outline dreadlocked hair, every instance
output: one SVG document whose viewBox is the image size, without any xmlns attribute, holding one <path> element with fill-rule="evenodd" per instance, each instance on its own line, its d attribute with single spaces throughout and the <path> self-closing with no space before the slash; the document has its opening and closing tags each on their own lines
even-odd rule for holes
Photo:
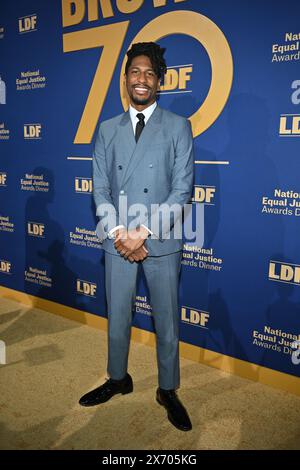
<svg viewBox="0 0 300 470">
<path fill-rule="evenodd" d="M 161 47 L 157 44 L 153 42 L 142 42 L 133 44 L 131 48 L 127 53 L 128 59 L 125 68 L 125 74 L 127 75 L 129 68 L 134 57 L 142 55 L 148 56 L 151 62 L 153 69 L 155 73 L 159 79 L 166 73 L 167 68 L 165 60 L 163 56 L 166 49 Z"/>
</svg>

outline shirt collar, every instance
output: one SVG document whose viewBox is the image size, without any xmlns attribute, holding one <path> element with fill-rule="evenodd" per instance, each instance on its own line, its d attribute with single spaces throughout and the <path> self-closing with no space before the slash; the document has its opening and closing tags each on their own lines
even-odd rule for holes
<svg viewBox="0 0 300 470">
<path fill-rule="evenodd" d="M 157 102 L 155 100 L 155 102 L 146 108 L 142 111 L 139 111 L 135 109 L 131 104 L 129 107 L 129 111 L 131 120 L 133 123 L 137 121 L 136 115 L 141 112 L 144 114 L 145 118 L 145 125 L 148 120 L 157 106 Z"/>
</svg>

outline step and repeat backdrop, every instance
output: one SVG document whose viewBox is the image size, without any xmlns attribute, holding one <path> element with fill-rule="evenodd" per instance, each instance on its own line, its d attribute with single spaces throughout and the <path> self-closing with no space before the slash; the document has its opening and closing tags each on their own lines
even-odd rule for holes
<svg viewBox="0 0 300 470">
<path fill-rule="evenodd" d="M 104 280 L 104 253 L 95 232 L 97 221 L 92 195 L 92 152 L 98 124 L 126 110 L 128 105 L 123 86 L 123 76 L 126 52 L 133 42 L 156 41 L 166 49 L 167 70 L 158 97 L 160 106 L 189 118 L 193 127 L 195 155 L 195 178 L 192 205 L 201 207 L 203 217 L 196 220 L 199 236 L 196 244 L 185 240 L 180 283 L 180 329 L 183 342 L 296 376 L 300 374 L 300 246 L 300 4 L 298 0 L 246 0 L 242 2 L 231 0 L 25 0 L 21 2 L 1 2 L 0 18 L 0 285 L 97 315 L 106 316 Z M 138 286 L 132 325 L 153 332 L 151 302 L 145 281 L 142 275 Z"/>
</svg>

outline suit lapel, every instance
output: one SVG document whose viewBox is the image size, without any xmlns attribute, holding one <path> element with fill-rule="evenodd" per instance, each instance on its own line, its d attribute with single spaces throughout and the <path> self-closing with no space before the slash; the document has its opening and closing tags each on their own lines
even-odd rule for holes
<svg viewBox="0 0 300 470">
<path fill-rule="evenodd" d="M 160 129 L 162 111 L 160 107 L 157 106 L 147 122 L 143 130 L 137 143 L 136 144 L 135 139 L 133 133 L 132 125 L 130 117 L 129 112 L 124 114 L 128 114 L 128 118 L 130 126 L 130 130 L 128 124 L 123 125 L 123 130 L 126 126 L 126 133 L 127 139 L 124 134 L 124 140 L 127 141 L 127 149 L 130 153 L 128 154 L 130 155 L 128 163 L 124 172 L 124 175 L 121 182 L 122 187 L 128 180 L 137 166 L 140 164 L 144 157 L 145 151 L 155 138 L 159 129 Z M 129 134 L 130 134 L 129 129 L 131 132 L 132 140 Z M 132 149 L 132 143 L 133 145 L 133 152 Z"/>
<path fill-rule="evenodd" d="M 135 138 L 134 137 L 132 125 L 130 117 L 129 111 L 124 113 L 124 114 L 119 125 L 118 140 L 118 147 L 122 149 L 123 161 L 124 170 L 126 171 L 126 169 L 135 150 L 136 146 Z"/>
</svg>

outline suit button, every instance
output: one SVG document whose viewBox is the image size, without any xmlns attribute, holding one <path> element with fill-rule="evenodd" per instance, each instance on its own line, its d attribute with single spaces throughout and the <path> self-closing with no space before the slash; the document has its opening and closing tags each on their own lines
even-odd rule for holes
<svg viewBox="0 0 300 470">
<path fill-rule="evenodd" d="M 149 164 L 149 168 L 152 168 L 153 166 L 153 164 Z"/>
<path fill-rule="evenodd" d="M 118 165 L 118 169 L 121 170 L 122 170 L 122 165 Z"/>
<path fill-rule="evenodd" d="M 148 189 L 146 188 L 144 188 L 144 192 L 147 193 L 148 191 Z"/>
<path fill-rule="evenodd" d="M 122 195 L 125 193 L 124 190 L 121 190 L 120 193 Z"/>
</svg>

